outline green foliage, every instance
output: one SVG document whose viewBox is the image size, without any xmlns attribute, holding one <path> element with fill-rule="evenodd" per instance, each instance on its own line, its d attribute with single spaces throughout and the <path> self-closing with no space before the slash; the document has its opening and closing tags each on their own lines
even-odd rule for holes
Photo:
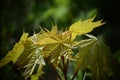
<svg viewBox="0 0 120 80">
<path fill-rule="evenodd" d="M 86 68 L 88 65 L 90 66 L 92 75 L 94 76 L 92 77 L 96 80 L 106 80 L 106 76 L 108 76 L 108 74 L 107 74 L 110 70 L 110 65 L 111 67 L 110 62 L 111 62 L 110 59 L 110 55 L 111 55 L 109 50 L 107 46 L 101 42 L 97 40 L 93 39 L 88 39 L 90 40 L 85 41 L 87 40 L 80 42 L 82 43 L 78 44 L 79 48 L 79 51 L 77 55 L 75 56 L 77 60 L 77 68 L 76 68 L 77 70 Z"/>
<path fill-rule="evenodd" d="M 26 41 L 28 34 L 26 33 L 24 33 L 21 38 L 19 42 L 15 44 L 14 48 L 12 49 L 14 50 L 9 51 L 9 52 L 0 62 L 1 63 L 0 67 L 1 67 L 11 61 L 15 63 L 18 58 L 23 51 L 24 51 L 24 47 L 23 43 Z"/>
<path fill-rule="evenodd" d="M 49 61 L 53 66 L 57 73 L 56 72 L 58 79 L 63 79 L 67 80 L 67 70 L 69 66 L 67 65 L 71 62 L 72 62 L 76 63 L 76 67 L 75 72 L 71 78 L 72 80 L 76 77 L 77 73 L 79 70 L 83 70 L 90 66 L 90 69 L 92 74 L 92 78 L 98 80 L 100 80 L 107 79 L 108 73 L 110 69 L 110 52 L 108 48 L 104 43 L 99 41 L 96 37 L 92 36 L 93 35 L 85 34 L 91 32 L 93 29 L 104 24 L 101 20 L 93 22 L 93 21 L 95 17 L 82 21 L 79 21 L 71 25 L 69 29 L 65 31 L 62 30 L 58 31 L 58 29 L 56 25 L 52 27 L 51 31 L 50 31 L 46 29 L 40 29 L 42 30 L 38 33 L 28 37 L 28 33 L 23 33 L 23 34 L 19 42 L 15 44 L 14 48 L 10 51 L 8 53 L 1 61 L 0 59 L 0 67 L 4 66 L 6 64 L 11 61 L 14 63 L 16 63 L 19 69 L 24 69 L 24 73 L 23 74 L 25 78 L 26 79 L 31 78 L 31 80 L 38 80 L 40 75 L 40 78 L 44 72 L 43 73 L 43 68 L 44 68 L 46 64 L 45 59 L 49 58 L 50 59 Z M 86 39 L 78 41 L 75 40 L 78 34 L 79 36 L 84 35 L 88 37 L 88 39 Z M 64 78 L 58 74 L 60 69 L 63 72 Z M 76 51 L 72 50 L 77 48 L 79 52 L 75 53 L 75 52 Z"/>
</svg>

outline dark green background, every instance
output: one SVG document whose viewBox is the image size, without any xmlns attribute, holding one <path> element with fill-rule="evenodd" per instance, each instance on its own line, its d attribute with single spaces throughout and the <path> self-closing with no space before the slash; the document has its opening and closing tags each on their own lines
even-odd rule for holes
<svg viewBox="0 0 120 80">
<path fill-rule="evenodd" d="M 60 30 L 63 26 L 63 30 L 64 29 L 70 26 L 71 24 L 80 19 L 84 19 L 83 20 L 91 17 L 95 15 L 96 13 L 96 20 L 103 19 L 103 21 L 107 22 L 106 24 L 101 27 L 95 29 L 90 33 L 105 41 L 105 43 L 109 46 L 112 51 L 113 55 L 120 55 L 120 46 L 119 48 L 120 42 L 120 4 L 118 1 L 120 0 L 0 0 L 0 59 L 1 59 L 6 55 L 8 51 L 12 49 L 13 45 L 18 41 L 23 32 L 23 30 L 31 35 L 35 32 L 37 33 L 39 30 L 39 26 L 44 27 L 48 29 L 52 29 L 51 28 L 52 23 L 56 23 L 58 26 Z M 0 79 L 3 80 L 20 80 L 24 79 L 21 74 L 23 72 L 21 71 L 20 73 L 12 63 L 10 63 L 4 66 L 5 67 L 0 68 Z M 119 59 L 117 60 L 120 60 L 120 57 L 118 57 Z M 48 76 L 50 75 L 48 74 L 47 74 Z"/>
</svg>

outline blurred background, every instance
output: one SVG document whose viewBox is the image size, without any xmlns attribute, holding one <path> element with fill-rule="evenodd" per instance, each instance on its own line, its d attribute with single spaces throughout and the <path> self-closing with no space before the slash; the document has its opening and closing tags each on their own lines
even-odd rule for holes
<svg viewBox="0 0 120 80">
<path fill-rule="evenodd" d="M 49 29 L 51 29 L 52 23 L 56 23 L 58 25 L 59 29 L 63 28 L 64 29 L 68 28 L 71 24 L 81 19 L 84 20 L 93 16 L 96 15 L 96 19 L 94 20 L 104 19 L 102 20 L 106 22 L 106 24 L 98 28 L 94 29 L 91 33 L 92 34 L 103 40 L 110 48 L 113 54 L 120 63 L 120 60 L 120 14 L 120 5 L 118 1 L 119 0 L 0 0 L 0 59 L 1 59 L 6 55 L 8 51 L 12 49 L 14 44 L 18 41 L 23 32 L 23 31 L 28 32 L 31 36 L 33 33 L 34 32 L 38 33 L 40 29 L 40 26 Z M 22 72 L 15 69 L 14 65 L 11 63 L 8 64 L 4 66 L 5 67 L 0 68 L 0 79 L 3 80 L 24 80 L 24 79 L 21 74 Z M 45 74 L 48 75 L 49 77 L 49 74 Z"/>
</svg>

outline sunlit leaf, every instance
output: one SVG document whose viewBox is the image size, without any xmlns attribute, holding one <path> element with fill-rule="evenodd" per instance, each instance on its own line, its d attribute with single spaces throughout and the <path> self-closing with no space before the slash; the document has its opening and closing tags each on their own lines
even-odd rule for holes
<svg viewBox="0 0 120 80">
<path fill-rule="evenodd" d="M 56 44 L 49 44 L 51 45 L 46 45 L 43 49 L 44 56 L 45 58 L 51 55 L 56 53 L 57 54 L 55 51 L 55 49 L 60 45 Z"/>
<path fill-rule="evenodd" d="M 31 80 L 39 80 L 39 78 L 38 74 L 35 74 L 31 76 Z"/>
<path fill-rule="evenodd" d="M 39 38 L 40 36 L 40 38 L 36 44 L 39 45 L 44 45 L 51 44 L 60 43 L 60 39 L 58 37 L 56 32 L 56 34 L 52 32 L 51 32 L 46 29 L 47 32 L 42 33 L 44 34 L 39 34 L 41 35 L 37 37 Z"/>
<path fill-rule="evenodd" d="M 41 39 L 37 44 L 39 45 L 43 45 L 50 44 L 59 43 L 59 42 L 51 38 L 43 38 L 45 39 Z"/>
<path fill-rule="evenodd" d="M 44 72 L 42 70 L 44 65 L 39 65 L 37 72 L 38 76 L 40 76 L 41 78 L 41 76 Z"/>
<path fill-rule="evenodd" d="M 19 57 L 17 61 L 17 64 L 19 67 L 20 68 L 24 66 L 29 63 L 29 59 L 31 59 L 31 58 L 35 53 L 36 48 L 34 48 L 26 47 L 24 51 Z"/>
<path fill-rule="evenodd" d="M 55 34 L 59 33 L 58 32 L 58 29 L 56 25 L 53 25 L 52 28 L 51 32 Z"/>
<path fill-rule="evenodd" d="M 30 77 L 33 73 L 36 67 L 37 65 L 38 67 L 38 71 L 36 72 L 40 74 L 37 75 L 41 75 L 43 73 L 42 70 L 43 65 L 45 65 L 45 64 L 42 54 L 41 56 L 41 51 L 38 49 L 37 48 L 34 52 L 34 53 L 30 59 L 27 61 L 29 61 L 28 64 L 27 64 L 23 67 L 25 68 L 24 75 L 26 78 Z"/>
<path fill-rule="evenodd" d="M 57 45 L 55 49 L 52 51 L 51 55 L 51 59 L 50 60 L 52 64 L 53 62 L 53 65 L 57 67 L 57 66 L 59 62 L 60 58 L 61 54 L 60 56 L 61 50 L 61 45 Z"/>
<path fill-rule="evenodd" d="M 72 40 L 74 40 L 76 36 L 76 35 L 80 35 L 91 32 L 94 28 L 98 27 L 104 24 L 103 22 L 102 24 L 102 20 L 97 21 L 93 22 L 93 21 L 95 17 L 94 15 L 94 17 L 83 21 L 81 20 L 71 25 L 69 31 L 72 32 Z"/>
<path fill-rule="evenodd" d="M 22 37 L 21 37 L 19 42 L 15 44 L 14 48 L 10 51 L 8 53 L 1 61 L 0 59 L 0 67 L 4 66 L 6 64 L 11 61 L 13 61 L 15 63 L 18 58 L 20 55 L 24 50 L 24 45 L 23 44 L 26 40 L 28 36 L 28 33 L 23 33 Z"/>
</svg>

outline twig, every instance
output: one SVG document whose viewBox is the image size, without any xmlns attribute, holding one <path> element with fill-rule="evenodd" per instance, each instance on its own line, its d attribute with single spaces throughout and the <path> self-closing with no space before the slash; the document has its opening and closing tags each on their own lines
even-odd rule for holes
<svg viewBox="0 0 120 80">
<path fill-rule="evenodd" d="M 53 70 L 54 70 L 57 76 L 60 80 L 62 80 L 62 79 L 58 73 L 56 68 L 53 66 Z"/>
<path fill-rule="evenodd" d="M 77 70 L 74 74 L 71 80 L 75 80 L 74 79 L 76 76 L 79 70 Z"/>
<path fill-rule="evenodd" d="M 65 80 L 67 80 L 67 74 L 68 62 L 68 58 L 66 63 L 65 60 L 64 56 L 61 56 L 63 67 L 59 64 L 60 67 L 64 75 Z"/>
</svg>

